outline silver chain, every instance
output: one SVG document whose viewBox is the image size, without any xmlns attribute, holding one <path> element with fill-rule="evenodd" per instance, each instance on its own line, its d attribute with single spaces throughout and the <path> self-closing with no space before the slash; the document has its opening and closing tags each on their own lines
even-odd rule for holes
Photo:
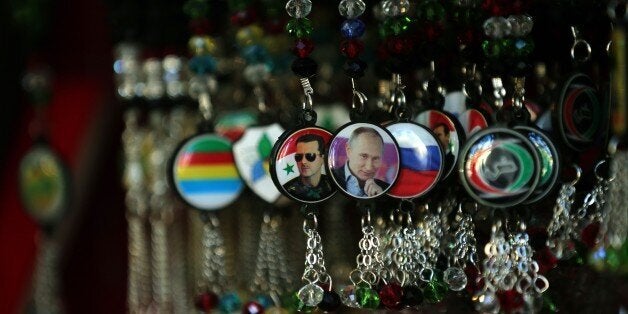
<svg viewBox="0 0 628 314">
<path fill-rule="evenodd" d="M 207 221 L 203 224 L 202 239 L 203 254 L 202 257 L 202 273 L 203 281 L 200 285 L 205 288 L 218 295 L 224 292 L 226 281 L 225 257 L 226 253 L 223 236 L 222 236 L 219 223 L 218 218 L 212 214 L 208 214 Z"/>
<path fill-rule="evenodd" d="M 303 230 L 306 236 L 306 244 L 305 267 L 302 279 L 303 280 L 309 283 L 324 282 L 328 282 L 330 278 L 326 270 L 324 263 L 324 259 L 322 247 L 322 240 L 317 229 L 318 225 L 316 216 L 312 213 L 308 213 L 305 218 L 303 226 Z"/>
<path fill-rule="evenodd" d="M 40 313 L 59 314 L 64 313 L 63 306 L 60 296 L 59 275 L 59 249 L 57 243 L 53 240 L 46 237 L 42 236 L 39 252 L 37 256 L 35 270 L 33 276 L 33 300 L 35 313 Z"/>
<path fill-rule="evenodd" d="M 363 236 L 359 242 L 360 253 L 356 256 L 356 268 L 350 273 L 350 279 L 355 286 L 360 282 L 366 283 L 370 286 L 374 286 L 378 281 L 380 272 L 383 267 L 383 262 L 380 250 L 380 240 L 371 221 L 371 214 L 368 210 L 362 219 L 362 228 Z M 358 280 L 354 279 L 355 276 L 358 276 Z"/>
<path fill-rule="evenodd" d="M 450 228 L 453 229 L 453 238 L 454 242 L 451 249 L 450 259 L 450 263 L 459 267 L 464 267 L 467 262 L 476 265 L 478 261 L 477 251 L 476 247 L 477 243 L 474 232 L 475 227 L 471 215 L 462 212 L 462 204 L 459 204 L 458 211 L 455 216 L 453 224 Z"/>
</svg>

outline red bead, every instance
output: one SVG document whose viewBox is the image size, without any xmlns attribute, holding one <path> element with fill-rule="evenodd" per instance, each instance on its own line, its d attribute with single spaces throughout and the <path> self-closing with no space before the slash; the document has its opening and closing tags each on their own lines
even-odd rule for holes
<svg viewBox="0 0 628 314">
<path fill-rule="evenodd" d="M 403 288 L 399 284 L 395 283 L 388 283 L 381 288 L 379 292 L 380 302 L 388 309 L 393 310 L 397 310 L 401 308 L 401 303 L 403 295 Z"/>
<path fill-rule="evenodd" d="M 387 42 L 383 42 L 377 46 L 377 58 L 380 60 L 386 60 L 388 59 L 390 55 L 389 55 Z"/>
<path fill-rule="evenodd" d="M 512 10 L 512 4 L 509 2 L 512 0 L 484 0 L 482 4 L 482 9 L 492 16 L 504 16 L 509 14 Z"/>
<path fill-rule="evenodd" d="M 305 58 L 309 56 L 312 52 L 314 49 L 314 44 L 310 39 L 304 38 L 300 38 L 302 39 L 297 39 L 295 42 L 295 46 L 293 47 L 292 52 L 294 54 L 300 58 Z"/>
<path fill-rule="evenodd" d="M 342 54 L 347 57 L 351 59 L 353 59 L 357 57 L 363 52 L 364 48 L 364 44 L 359 40 L 345 40 L 341 42 L 340 49 Z"/>
<path fill-rule="evenodd" d="M 318 282 L 317 285 L 320 287 L 325 291 L 329 291 L 330 289 L 329 283 Z"/>
<path fill-rule="evenodd" d="M 195 305 L 197 309 L 205 313 L 209 313 L 217 306 L 219 302 L 219 298 L 218 297 L 215 293 L 209 292 L 205 292 L 198 295 L 197 296 L 195 300 Z"/>
<path fill-rule="evenodd" d="M 465 288 L 470 295 L 473 295 L 483 287 L 483 283 L 482 281 L 478 281 L 479 276 L 480 278 L 480 273 L 478 269 L 474 266 L 468 265 L 464 270 L 465 273 L 468 279 L 466 288 Z"/>
<path fill-rule="evenodd" d="M 235 13 L 231 16 L 231 23 L 236 26 L 240 26 L 241 27 L 249 25 L 255 22 L 257 18 L 257 13 L 254 9 L 250 8 L 248 8 L 245 10 L 239 11 Z"/>
<path fill-rule="evenodd" d="M 530 6 L 531 4 L 529 0 L 514 0 L 510 6 L 511 10 L 510 9 L 510 14 L 516 15 L 520 15 L 525 13 L 530 10 Z"/>
<path fill-rule="evenodd" d="M 243 306 L 242 313 L 243 314 L 263 314 L 264 312 L 264 307 L 260 304 L 256 302 L 252 301 L 247 303 Z"/>
<path fill-rule="evenodd" d="M 386 41 L 387 50 L 389 53 L 397 55 L 406 54 L 410 52 L 412 48 L 412 45 L 410 40 L 404 38 L 394 37 L 395 38 L 391 38 Z"/>
<path fill-rule="evenodd" d="M 443 33 L 444 27 L 441 23 L 429 23 L 424 26 L 423 31 L 425 37 L 427 41 L 433 42 L 440 38 Z"/>
<path fill-rule="evenodd" d="M 459 45 L 463 45 L 467 46 L 472 44 L 476 42 L 477 35 L 475 31 L 473 29 L 469 28 L 458 32 L 457 37 L 457 41 Z"/>
<path fill-rule="evenodd" d="M 275 18 L 268 20 L 264 23 L 264 28 L 266 33 L 269 34 L 280 34 L 284 32 L 286 23 L 285 19 Z"/>
<path fill-rule="evenodd" d="M 507 313 L 513 312 L 513 311 L 522 307 L 524 303 L 523 295 L 514 290 L 510 290 L 506 291 L 498 291 L 497 293 L 500 303 L 501 309 Z"/>
<path fill-rule="evenodd" d="M 595 222 L 588 225 L 582 230 L 581 235 L 581 239 L 584 244 L 590 249 L 594 248 L 595 247 L 597 243 L 596 242 L 599 232 L 600 227 L 599 223 Z"/>
<path fill-rule="evenodd" d="M 209 20 L 204 18 L 200 18 L 202 19 L 196 19 L 189 22 L 188 26 L 191 32 L 195 35 L 200 35 L 209 34 L 212 30 L 212 26 Z"/>
<path fill-rule="evenodd" d="M 535 259 L 539 266 L 539 273 L 544 274 L 548 271 L 556 267 L 558 260 L 550 250 L 547 246 L 541 250 L 537 251 L 535 254 Z"/>
</svg>

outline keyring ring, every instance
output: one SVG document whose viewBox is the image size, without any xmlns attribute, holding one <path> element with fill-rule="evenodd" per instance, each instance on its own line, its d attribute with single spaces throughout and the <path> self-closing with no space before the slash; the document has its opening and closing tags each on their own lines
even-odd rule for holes
<svg viewBox="0 0 628 314">
<path fill-rule="evenodd" d="M 571 56 L 574 61 L 582 63 L 588 61 L 590 58 L 592 53 L 592 49 L 589 43 L 585 40 L 581 39 L 577 39 L 574 43 L 571 48 Z M 576 50 L 579 46 L 583 46 L 583 44 L 587 54 L 580 58 L 576 58 Z"/>
<path fill-rule="evenodd" d="M 599 166 L 600 166 L 608 162 L 606 159 L 603 159 L 596 164 L 594 168 L 594 173 L 597 179 L 600 180 L 606 180 L 606 181 L 611 182 L 615 179 L 615 175 L 613 172 L 610 177 L 610 178 L 607 179 L 600 175 L 599 172 Z M 610 173 L 610 170 L 609 171 Z"/>
</svg>

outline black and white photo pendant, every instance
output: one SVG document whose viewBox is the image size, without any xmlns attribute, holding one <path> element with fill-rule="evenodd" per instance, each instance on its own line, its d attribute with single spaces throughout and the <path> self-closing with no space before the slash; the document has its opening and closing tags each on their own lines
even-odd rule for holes
<svg viewBox="0 0 628 314">
<path fill-rule="evenodd" d="M 467 142 L 461 151 L 460 159 L 458 165 L 461 182 L 471 197 L 481 204 L 492 207 L 501 208 L 517 205 L 527 200 L 535 191 L 538 185 L 540 176 L 539 159 L 537 149 L 527 137 L 518 132 L 506 127 L 490 127 L 474 134 Z"/>
<path fill-rule="evenodd" d="M 241 178 L 252 191 L 262 199 L 268 203 L 273 204 L 277 202 L 282 195 L 273 182 L 270 170 L 271 153 L 275 144 L 284 131 L 283 127 L 278 123 L 248 127 L 240 139 L 233 143 L 233 152 L 235 163 Z"/>
<path fill-rule="evenodd" d="M 331 139 L 328 153 L 326 157 L 326 168 L 338 190 L 349 197 L 360 200 L 374 199 L 386 194 L 397 181 L 400 169 L 400 154 L 397 142 L 388 130 L 376 124 L 366 122 L 363 112 L 365 97 L 360 97 L 360 110 L 356 109 L 355 104 L 352 114 L 352 121 L 339 128 Z"/>
<path fill-rule="evenodd" d="M 443 173 L 445 165 L 444 153 L 438 139 L 434 133 L 425 126 L 409 121 L 400 120 L 387 125 L 386 128 L 392 135 L 399 147 L 400 157 L 400 162 L 398 179 L 388 192 L 390 196 L 401 199 L 411 199 L 423 196 L 436 187 Z"/>
<path fill-rule="evenodd" d="M 284 195 L 293 200 L 303 203 L 317 203 L 327 200 L 337 191 L 329 173 L 324 166 L 328 148 L 333 134 L 324 128 L 316 126 L 316 112 L 304 110 L 301 114 L 300 125 L 296 128 L 283 133 L 273 147 L 270 160 L 270 174 L 277 189 Z"/>
<path fill-rule="evenodd" d="M 605 114 L 607 110 L 604 106 L 604 102 L 600 101 L 600 96 L 591 79 L 583 74 L 579 73 L 571 76 L 564 84 L 561 90 L 555 113 L 555 126 L 563 142 L 570 148 L 576 151 L 581 151 L 585 150 L 595 143 L 606 126 L 603 124 Z"/>
<path fill-rule="evenodd" d="M 539 157 L 539 169 L 540 175 L 538 185 L 534 191 L 524 203 L 525 204 L 533 203 L 541 200 L 553 190 L 558 181 L 561 163 L 560 162 L 560 155 L 556 147 L 550 137 L 540 130 L 534 127 L 526 126 L 515 126 L 514 129 L 527 137 L 536 149 Z"/>
<path fill-rule="evenodd" d="M 432 109 L 428 109 L 418 114 L 413 121 L 428 128 L 436 135 L 443 150 L 444 154 L 444 170 L 441 178 L 444 179 L 448 178 L 456 167 L 457 162 L 460 154 L 460 149 L 464 143 L 466 137 L 465 132 L 458 120 L 452 115 L 444 111 Z"/>
<path fill-rule="evenodd" d="M 19 165 L 18 182 L 21 201 L 25 209 L 40 225 L 47 226 L 53 226 L 60 221 L 68 207 L 70 191 L 70 180 L 66 166 L 55 152 L 46 143 L 42 142 L 33 146 L 22 158 Z"/>
<path fill-rule="evenodd" d="M 220 135 L 212 133 L 200 133 L 183 141 L 176 150 L 171 162 L 169 173 L 169 177 L 174 191 L 185 203 L 194 208 L 207 211 L 216 210 L 223 208 L 234 202 L 242 192 L 244 185 L 238 173 L 232 151 L 232 145 L 230 140 Z"/>
</svg>

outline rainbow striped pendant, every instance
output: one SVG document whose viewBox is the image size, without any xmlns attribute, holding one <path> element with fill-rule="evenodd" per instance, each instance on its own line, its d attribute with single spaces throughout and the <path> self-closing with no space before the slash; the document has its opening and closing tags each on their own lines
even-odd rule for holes
<svg viewBox="0 0 628 314">
<path fill-rule="evenodd" d="M 231 143 L 228 139 L 214 134 L 201 134 L 192 137 L 184 142 L 176 152 L 173 159 L 170 174 L 172 185 L 177 193 L 184 202 L 193 207 L 202 210 L 217 210 L 229 205 L 236 200 L 243 189 L 244 185 L 238 174 L 233 157 Z"/>
</svg>

